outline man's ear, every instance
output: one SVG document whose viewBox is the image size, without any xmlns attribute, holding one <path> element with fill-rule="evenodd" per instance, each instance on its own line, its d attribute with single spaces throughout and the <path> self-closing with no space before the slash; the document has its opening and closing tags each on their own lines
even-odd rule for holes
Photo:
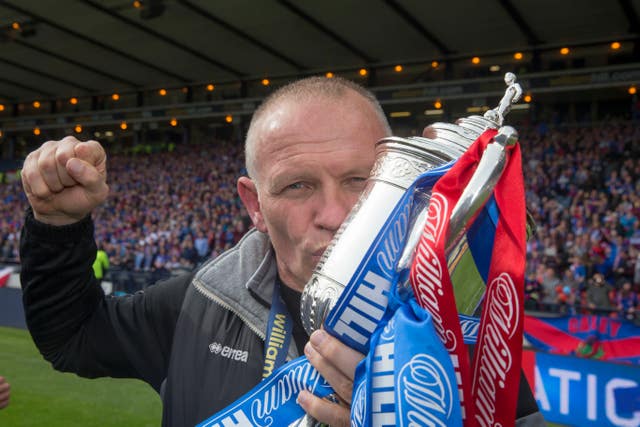
<svg viewBox="0 0 640 427">
<path fill-rule="evenodd" d="M 266 233 L 267 231 L 266 225 L 262 214 L 259 200 L 256 185 L 249 177 L 243 176 L 238 179 L 237 184 L 237 191 L 255 227 L 260 231 Z"/>
</svg>

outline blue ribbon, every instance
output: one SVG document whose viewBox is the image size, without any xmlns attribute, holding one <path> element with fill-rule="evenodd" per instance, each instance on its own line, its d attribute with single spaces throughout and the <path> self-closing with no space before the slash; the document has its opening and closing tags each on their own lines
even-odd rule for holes
<svg viewBox="0 0 640 427">
<path fill-rule="evenodd" d="M 306 415 L 296 401 L 298 394 L 303 390 L 307 390 L 320 397 L 325 397 L 334 392 L 329 385 L 311 365 L 305 357 L 300 357 L 282 366 L 268 378 L 259 383 L 256 387 L 225 409 L 197 425 L 197 427 L 266 426 L 286 426 Z"/>
<path fill-rule="evenodd" d="M 417 425 L 446 426 L 463 426 L 454 368 L 449 355 L 435 332 L 430 314 L 418 305 L 410 290 L 401 288 L 397 293 L 393 293 L 383 321 L 371 337 L 371 350 L 363 361 L 357 366 L 352 400 L 351 427 L 380 426 L 413 426 Z"/>
</svg>

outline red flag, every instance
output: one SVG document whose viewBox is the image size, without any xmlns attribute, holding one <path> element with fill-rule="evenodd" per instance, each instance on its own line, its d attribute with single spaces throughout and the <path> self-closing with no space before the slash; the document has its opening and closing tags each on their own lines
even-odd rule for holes
<svg viewBox="0 0 640 427">
<path fill-rule="evenodd" d="M 0 288 L 5 287 L 7 284 L 11 275 L 13 272 L 13 268 L 11 267 L 6 267 L 0 270 Z"/>
</svg>

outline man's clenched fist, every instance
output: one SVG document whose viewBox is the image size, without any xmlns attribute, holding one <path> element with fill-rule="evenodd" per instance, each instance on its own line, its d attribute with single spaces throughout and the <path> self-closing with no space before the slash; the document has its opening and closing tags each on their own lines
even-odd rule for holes
<svg viewBox="0 0 640 427">
<path fill-rule="evenodd" d="M 52 225 L 64 225 L 76 222 L 85 217 L 94 208 L 104 202 L 108 194 L 108 186 L 106 182 L 106 154 L 102 146 L 97 141 L 88 141 L 82 142 L 71 136 L 58 141 L 47 141 L 39 148 L 29 154 L 25 160 L 21 175 L 24 189 L 37 220 Z"/>
</svg>

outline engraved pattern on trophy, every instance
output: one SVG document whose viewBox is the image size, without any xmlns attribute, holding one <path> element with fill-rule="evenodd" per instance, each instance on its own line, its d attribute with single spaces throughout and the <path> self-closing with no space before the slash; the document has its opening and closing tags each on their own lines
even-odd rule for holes
<svg viewBox="0 0 640 427">
<path fill-rule="evenodd" d="M 409 187 L 420 173 L 429 165 L 424 162 L 392 153 L 382 158 L 380 164 L 378 173 L 371 178 L 381 180 L 400 186 L 404 189 Z"/>
</svg>

